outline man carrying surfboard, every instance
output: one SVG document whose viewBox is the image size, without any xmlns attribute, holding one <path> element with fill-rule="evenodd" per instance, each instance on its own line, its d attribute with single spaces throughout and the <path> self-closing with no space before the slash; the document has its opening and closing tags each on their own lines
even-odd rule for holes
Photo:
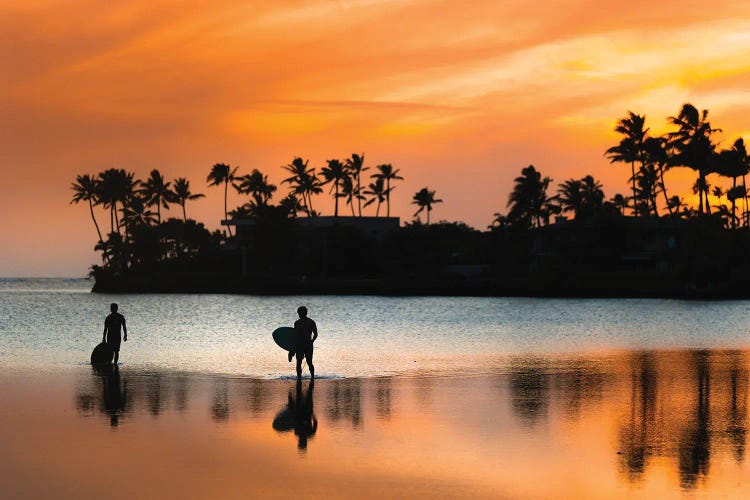
<svg viewBox="0 0 750 500">
<path fill-rule="evenodd" d="M 297 377 L 300 379 L 302 374 L 302 359 L 305 358 L 310 372 L 311 378 L 314 378 L 313 351 L 313 344 L 318 336 L 317 327 L 315 321 L 307 317 L 307 309 L 304 305 L 296 309 L 300 319 L 294 322 L 295 338 L 295 348 Z"/>
<path fill-rule="evenodd" d="M 114 352 L 114 363 L 117 364 L 119 358 L 119 354 L 121 338 L 121 327 L 124 332 L 124 336 L 123 340 L 127 342 L 127 333 L 126 322 L 124 316 L 118 312 L 118 306 L 115 302 L 110 305 L 111 314 L 108 315 L 105 320 L 102 342 L 106 342 L 111 347 Z"/>
</svg>

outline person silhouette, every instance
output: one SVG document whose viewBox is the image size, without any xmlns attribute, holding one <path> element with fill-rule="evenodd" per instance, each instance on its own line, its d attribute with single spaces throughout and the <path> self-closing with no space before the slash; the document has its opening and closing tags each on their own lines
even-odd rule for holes
<svg viewBox="0 0 750 500">
<path fill-rule="evenodd" d="M 124 336 L 122 340 L 127 341 L 127 332 L 126 321 L 123 315 L 117 312 L 118 310 L 118 306 L 115 302 L 110 305 L 111 314 L 108 315 L 105 320 L 102 342 L 106 342 L 110 348 L 114 351 L 114 363 L 117 364 L 119 357 L 121 338 L 121 327 L 124 333 Z"/>
<path fill-rule="evenodd" d="M 313 397 L 314 381 L 311 380 L 304 395 L 302 391 L 302 382 L 298 379 L 296 387 L 296 400 L 293 405 L 294 417 L 294 433 L 298 440 L 298 449 L 306 452 L 308 440 L 313 437 L 317 430 L 318 422 L 313 409 Z"/>
<path fill-rule="evenodd" d="M 318 336 L 317 327 L 315 321 L 306 316 L 308 312 L 306 306 L 302 306 L 297 309 L 299 319 L 294 323 L 295 335 L 295 350 L 297 378 L 301 380 L 302 370 L 302 358 L 306 359 L 311 378 L 314 378 L 313 351 L 313 344 Z"/>
<path fill-rule="evenodd" d="M 297 379 L 296 386 L 296 391 L 289 390 L 288 401 L 286 405 L 275 417 L 272 425 L 274 430 L 281 433 L 292 431 L 297 438 L 297 447 L 300 452 L 306 452 L 308 444 L 308 440 L 313 438 L 318 429 L 318 421 L 314 413 L 313 398 L 314 380 L 311 380 L 306 391 L 302 392 L 302 381 Z"/>
</svg>

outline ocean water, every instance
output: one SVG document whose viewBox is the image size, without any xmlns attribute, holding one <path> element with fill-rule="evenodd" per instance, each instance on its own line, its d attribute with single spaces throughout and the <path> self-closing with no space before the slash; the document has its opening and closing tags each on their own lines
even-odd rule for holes
<svg viewBox="0 0 750 500">
<path fill-rule="evenodd" d="M 0 366 L 55 371 L 87 365 L 91 349 L 100 341 L 110 302 L 117 302 L 128 323 L 129 341 L 122 344 L 121 363 L 134 370 L 166 370 L 256 378 L 282 378 L 294 375 L 294 367 L 272 340 L 271 333 L 277 326 L 290 326 L 296 318 L 296 307 L 306 304 L 320 331 L 315 353 L 316 374 L 325 378 L 367 377 L 391 375 L 462 374 L 502 371 L 519 356 L 541 356 L 547 359 L 590 353 L 600 359 L 603 354 L 629 350 L 708 349 L 745 349 L 750 346 L 750 301 L 709 302 L 647 299 L 552 299 L 524 298 L 325 296 L 182 295 L 178 294 L 111 295 L 90 293 L 91 281 L 75 279 L 1 279 L 0 284 Z"/>
</svg>

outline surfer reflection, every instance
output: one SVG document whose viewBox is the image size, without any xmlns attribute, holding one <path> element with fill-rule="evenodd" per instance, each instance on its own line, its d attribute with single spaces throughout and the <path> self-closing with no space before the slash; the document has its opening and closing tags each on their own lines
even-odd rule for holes
<svg viewBox="0 0 750 500">
<path fill-rule="evenodd" d="M 289 391 L 287 406 L 276 415 L 272 425 L 277 432 L 287 432 L 293 430 L 298 440 L 298 449 L 303 452 L 307 450 L 308 439 L 311 439 L 317 431 L 318 422 L 313 409 L 313 397 L 314 381 L 311 380 L 305 392 L 302 391 L 302 382 L 298 380 L 296 384 L 296 393 Z"/>
<path fill-rule="evenodd" d="M 115 429 L 119 423 L 119 417 L 123 415 L 125 411 L 127 395 L 127 381 L 123 384 L 121 380 L 119 369 L 117 365 L 106 365 L 96 369 L 101 378 L 102 384 L 102 394 L 103 410 L 110 418 L 110 426 Z"/>
</svg>

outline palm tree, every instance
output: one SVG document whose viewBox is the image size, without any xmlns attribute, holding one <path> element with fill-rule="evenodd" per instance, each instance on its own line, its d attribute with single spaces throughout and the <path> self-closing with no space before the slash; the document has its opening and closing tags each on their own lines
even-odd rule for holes
<svg viewBox="0 0 750 500">
<path fill-rule="evenodd" d="M 559 201 L 562 211 L 566 212 L 570 211 L 574 213 L 574 217 L 578 218 L 582 210 L 584 202 L 582 191 L 582 181 L 574 179 L 570 179 L 558 185 L 558 193 L 557 197 Z"/>
<path fill-rule="evenodd" d="M 686 166 L 698 172 L 699 179 L 696 184 L 700 189 L 697 194 L 699 194 L 699 212 L 703 213 L 703 200 L 704 194 L 706 199 L 706 209 L 710 214 L 710 207 L 708 203 L 708 189 L 703 187 L 708 185 L 705 179 L 711 170 L 716 145 L 711 141 L 711 135 L 721 130 L 712 128 L 708 120 L 708 111 L 704 109 L 700 113 L 692 104 L 686 103 L 682 107 L 678 116 L 669 118 L 670 123 L 678 127 L 678 130 L 669 134 L 670 143 L 676 152 L 672 159 L 672 164 L 678 166 Z"/>
<path fill-rule="evenodd" d="M 625 211 L 629 206 L 629 199 L 623 195 L 619 193 L 617 193 L 608 201 L 619 210 L 621 215 L 625 215 Z"/>
<path fill-rule="evenodd" d="M 641 167 L 636 174 L 636 183 L 637 187 L 636 191 L 640 206 L 640 213 L 648 215 L 653 211 L 655 216 L 659 217 L 656 200 L 658 183 L 658 173 L 655 166 L 649 163 Z"/>
<path fill-rule="evenodd" d="M 390 217 L 390 194 L 393 188 L 391 186 L 391 181 L 402 180 L 404 178 L 398 175 L 399 169 L 394 170 L 392 164 L 383 164 L 378 166 L 375 168 L 379 171 L 371 177 L 385 180 L 385 187 L 387 211 L 386 217 Z"/>
<path fill-rule="evenodd" d="M 281 211 L 287 215 L 287 217 L 291 219 L 296 218 L 297 213 L 304 210 L 304 208 L 297 197 L 293 193 L 289 193 L 288 195 L 279 202 L 278 206 Z"/>
<path fill-rule="evenodd" d="M 238 192 L 242 194 L 250 194 L 252 198 L 251 205 L 251 210 L 256 212 L 260 209 L 267 207 L 270 200 L 277 187 L 269 182 L 267 175 L 262 174 L 259 170 L 255 169 L 248 175 L 243 176 L 236 178 L 241 182 L 232 184 Z"/>
<path fill-rule="evenodd" d="M 617 162 L 630 163 L 631 167 L 631 177 L 634 206 L 634 215 L 638 216 L 635 178 L 636 180 L 635 163 L 640 161 L 642 166 L 644 162 L 643 152 L 644 150 L 644 144 L 649 129 L 645 127 L 645 115 L 638 115 L 628 110 L 628 115 L 618 121 L 614 130 L 623 136 L 619 144 L 608 149 L 605 154 L 609 159 L 611 163 Z"/>
<path fill-rule="evenodd" d="M 510 194 L 507 206 L 510 207 L 507 218 L 514 222 L 521 222 L 524 226 L 529 227 L 535 225 L 540 228 L 543 220 L 549 220 L 550 200 L 547 196 L 546 191 L 552 180 L 548 177 L 543 178 L 532 164 L 523 169 L 520 176 L 514 179 L 514 188 Z"/>
<path fill-rule="evenodd" d="M 363 193 L 372 197 L 365 202 L 364 206 L 366 207 L 377 201 L 376 216 L 377 218 L 379 216 L 379 212 L 381 205 L 387 198 L 388 193 L 385 188 L 385 183 L 383 178 L 377 178 L 374 183 L 370 183 L 367 189 Z"/>
<path fill-rule="evenodd" d="M 144 197 L 145 201 L 148 206 L 156 206 L 157 210 L 157 222 L 161 225 L 161 208 L 168 209 L 170 202 L 175 202 L 176 198 L 174 192 L 170 189 L 171 182 L 165 180 L 164 176 L 160 173 L 158 169 L 153 169 L 145 182 L 143 182 L 140 191 Z"/>
<path fill-rule="evenodd" d="M 91 217 L 96 229 L 99 243 L 103 241 L 102 235 L 93 209 L 94 205 L 98 205 L 100 203 L 98 195 L 99 189 L 99 182 L 97 178 L 88 174 L 76 175 L 76 181 L 71 184 L 71 188 L 75 193 L 70 203 L 76 204 L 82 201 L 87 201 L 89 205 Z"/>
<path fill-rule="evenodd" d="M 648 137 L 644 143 L 644 150 L 646 162 L 656 166 L 659 180 L 659 186 L 664 198 L 666 206 L 670 214 L 672 213 L 666 189 L 664 177 L 665 170 L 669 169 L 670 163 L 670 159 L 669 142 L 667 138 L 663 137 Z"/>
<path fill-rule="evenodd" d="M 727 192 L 727 197 L 732 203 L 732 229 L 736 228 L 736 200 L 742 198 L 746 198 L 745 177 L 750 167 L 750 163 L 744 143 L 743 138 L 738 138 L 730 149 L 720 151 L 715 157 L 716 165 L 716 171 L 723 176 L 732 178 L 732 187 Z M 743 186 L 737 186 L 737 178 L 742 176 L 743 180 Z M 743 216 L 743 219 L 747 218 Z"/>
<path fill-rule="evenodd" d="M 427 224 L 430 225 L 430 215 L 433 204 L 442 203 L 444 200 L 435 198 L 436 191 L 431 191 L 426 187 L 415 193 L 413 197 L 412 204 L 416 204 L 419 208 L 414 214 L 415 218 L 424 210 L 426 210 L 427 216 Z"/>
<path fill-rule="evenodd" d="M 148 208 L 152 205 L 147 202 L 145 197 L 133 196 L 128 203 L 123 209 L 123 217 L 126 227 L 131 228 L 142 225 L 145 226 L 152 226 L 160 223 L 154 212 Z"/>
<path fill-rule="evenodd" d="M 190 191 L 189 181 L 185 178 L 179 177 L 174 182 L 174 193 L 176 202 L 182 207 L 183 215 L 183 220 L 187 223 L 186 210 L 186 201 L 191 200 L 189 201 L 200 199 L 206 195 L 198 193 L 194 194 Z"/>
<path fill-rule="evenodd" d="M 365 157 L 363 152 L 361 155 L 356 154 L 352 154 L 351 157 L 346 160 L 346 166 L 356 182 L 354 191 L 358 202 L 358 208 L 357 215 L 361 217 L 362 213 L 361 211 L 362 205 L 361 206 L 362 197 L 358 196 L 361 194 L 361 173 L 369 169 L 369 167 L 364 167 L 364 161 Z"/>
<path fill-rule="evenodd" d="M 354 206 L 353 202 L 354 198 L 360 199 L 362 196 L 361 194 L 356 192 L 354 181 L 350 175 L 348 175 L 342 179 L 341 190 L 340 196 L 346 199 L 346 204 L 350 206 L 351 210 L 352 216 L 355 216 Z"/>
<path fill-rule="evenodd" d="M 511 226 L 511 222 L 504 214 L 497 212 L 493 214 L 494 219 L 490 226 L 488 226 L 488 229 L 492 230 L 509 228 Z"/>
<path fill-rule="evenodd" d="M 322 192 L 322 182 L 318 179 L 315 168 L 308 168 L 309 161 L 296 156 L 291 163 L 282 167 L 293 175 L 282 181 L 284 183 L 289 183 L 292 188 L 293 193 L 302 197 L 302 203 L 308 216 L 317 215 L 312 206 L 312 195 L 317 194 Z"/>
<path fill-rule="evenodd" d="M 111 232 L 120 232 L 120 221 L 118 217 L 118 203 L 123 207 L 140 182 L 134 179 L 134 174 L 127 172 L 123 169 L 118 169 L 110 168 L 99 174 L 98 179 L 98 196 L 100 201 L 105 207 L 110 209 Z"/>
<path fill-rule="evenodd" d="M 342 162 L 337 159 L 327 160 L 327 165 L 320 170 L 324 180 L 323 184 L 331 183 L 332 185 L 330 191 L 334 192 L 335 208 L 334 217 L 338 217 L 338 208 L 340 186 L 344 178 L 349 176 L 348 170 Z"/>
<path fill-rule="evenodd" d="M 229 183 L 235 180 L 238 167 L 232 169 L 229 165 L 221 163 L 216 163 L 212 168 L 207 178 L 208 186 L 217 186 L 223 183 L 225 188 L 224 191 L 224 207 L 225 221 L 228 217 L 227 204 L 227 192 Z M 226 226 L 230 236 L 232 236 L 231 227 Z"/>
</svg>

